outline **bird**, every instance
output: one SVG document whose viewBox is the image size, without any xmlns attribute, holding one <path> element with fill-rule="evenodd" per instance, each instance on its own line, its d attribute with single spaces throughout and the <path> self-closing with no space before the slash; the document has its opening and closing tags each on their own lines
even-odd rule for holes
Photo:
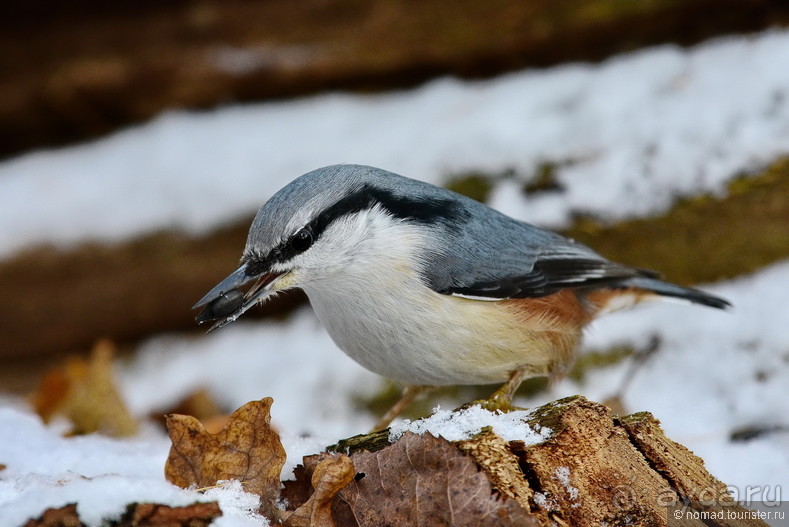
<svg viewBox="0 0 789 527">
<path fill-rule="evenodd" d="M 584 328 L 597 317 L 653 298 L 668 297 L 723 310 L 731 306 L 727 300 L 702 291 L 662 281 L 655 272 L 610 261 L 587 246 L 565 236 L 510 217 L 462 194 L 371 166 L 339 164 L 316 169 L 293 180 L 261 206 L 253 220 L 238 268 L 195 303 L 197 323 L 214 322 L 209 332 L 228 325 L 252 307 L 288 289 L 304 290 L 316 315 L 338 347 L 364 368 L 404 385 L 401 399 L 381 417 L 374 430 L 384 430 L 423 390 L 443 385 L 502 384 L 485 402 L 487 408 L 507 410 L 518 387 L 526 377 L 545 376 L 555 380 L 566 374 L 578 353 Z"/>
</svg>

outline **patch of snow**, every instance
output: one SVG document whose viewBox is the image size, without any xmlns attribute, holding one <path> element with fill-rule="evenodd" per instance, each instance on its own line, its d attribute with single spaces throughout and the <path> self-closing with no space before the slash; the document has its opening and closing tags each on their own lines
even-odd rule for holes
<svg viewBox="0 0 789 527">
<path fill-rule="evenodd" d="M 557 505 L 555 501 L 547 496 L 547 494 L 540 492 L 535 492 L 533 498 L 536 505 L 540 508 L 546 511 L 556 511 L 560 510 Z"/>
<path fill-rule="evenodd" d="M 528 70 L 483 81 L 436 80 L 417 89 L 377 95 L 328 94 L 290 101 L 233 106 L 206 112 L 169 112 L 145 124 L 87 144 L 26 154 L 0 163 L 0 255 L 5 257 L 25 247 L 48 242 L 61 247 L 88 240 L 114 242 L 164 228 L 178 228 L 198 234 L 252 212 L 281 187 L 300 174 L 324 165 L 344 162 L 369 164 L 439 184 L 450 175 L 476 169 L 496 174 L 513 169 L 522 181 L 530 177 L 541 162 L 557 162 L 557 178 L 565 192 L 519 196 L 518 185 L 505 183 L 493 193 L 492 205 L 520 219 L 551 226 L 564 224 L 574 211 L 591 212 L 607 219 L 656 212 L 668 207 L 677 196 L 723 191 L 727 179 L 789 153 L 789 69 L 776 66 L 789 60 L 789 30 L 773 30 L 752 36 L 719 39 L 688 50 L 668 45 L 615 57 L 600 64 L 565 65 L 543 70 Z M 217 60 L 231 69 L 258 67 L 261 56 L 224 52 Z"/>
<path fill-rule="evenodd" d="M 8 526 L 23 525 L 27 519 L 39 516 L 46 508 L 63 506 L 70 503 L 78 503 L 77 510 L 82 520 L 89 525 L 101 525 L 103 518 L 118 518 L 130 502 L 153 502 L 181 506 L 208 500 L 204 495 L 175 487 L 164 480 L 163 469 L 169 446 L 165 437 L 141 437 L 124 440 L 111 439 L 95 435 L 70 438 L 61 437 L 41 423 L 39 419 L 28 412 L 6 407 L 0 409 L 0 461 L 7 466 L 0 474 L 0 525 Z M 232 510 L 232 503 L 226 499 L 228 512 Z"/>
<path fill-rule="evenodd" d="M 579 492 L 577 488 L 571 485 L 570 478 L 570 471 L 568 467 L 562 466 L 561 467 L 557 467 L 554 473 L 554 478 L 564 487 L 572 501 L 577 500 Z"/>
<path fill-rule="evenodd" d="M 212 527 L 267 527 L 270 523 L 267 518 L 257 513 L 261 498 L 255 494 L 245 492 L 240 481 L 232 480 L 221 482 L 217 487 L 209 489 L 204 492 L 205 500 L 218 502 L 223 513 L 222 516 L 212 522 Z"/>
<path fill-rule="evenodd" d="M 429 433 L 437 437 L 442 437 L 450 441 L 456 441 L 468 439 L 480 432 L 485 427 L 491 427 L 494 432 L 506 441 L 523 441 L 527 446 L 540 443 L 551 436 L 551 430 L 545 427 L 535 430 L 524 421 L 531 415 L 529 411 L 515 411 L 506 413 L 494 412 L 484 409 L 478 405 L 474 405 L 457 412 L 436 408 L 431 416 L 414 421 L 406 419 L 395 423 L 390 427 L 389 441 L 397 441 L 406 431 L 418 434 Z"/>
</svg>

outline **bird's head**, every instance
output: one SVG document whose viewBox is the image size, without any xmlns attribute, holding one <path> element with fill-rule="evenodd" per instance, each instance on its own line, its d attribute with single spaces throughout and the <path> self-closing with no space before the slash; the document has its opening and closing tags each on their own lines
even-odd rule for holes
<svg viewBox="0 0 789 527">
<path fill-rule="evenodd" d="M 426 234 L 442 228 L 462 214 L 462 204 L 444 190 L 372 167 L 356 165 L 335 165 L 316 170 L 299 177 L 278 192 L 260 208 L 251 226 L 240 266 L 204 296 L 193 308 L 204 308 L 196 318 L 198 322 L 216 321 L 209 331 L 233 322 L 253 305 L 264 301 L 276 292 L 294 288 L 330 290 L 364 268 L 368 276 L 377 268 L 386 273 L 384 262 L 396 255 L 407 258 L 416 266 L 421 265 L 435 247 L 425 248 Z"/>
</svg>

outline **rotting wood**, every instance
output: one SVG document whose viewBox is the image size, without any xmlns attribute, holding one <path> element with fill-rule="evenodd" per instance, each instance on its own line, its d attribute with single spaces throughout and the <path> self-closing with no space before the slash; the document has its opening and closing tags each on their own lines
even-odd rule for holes
<svg viewBox="0 0 789 527">
<path fill-rule="evenodd" d="M 392 477 L 406 482 L 419 467 L 421 482 L 448 486 L 448 492 L 464 487 L 453 480 L 452 463 L 446 462 L 454 448 L 472 460 L 490 484 L 488 492 L 498 494 L 506 521 L 527 521 L 536 525 L 571 525 L 580 527 L 605 525 L 680 526 L 765 526 L 761 520 L 726 520 L 724 512 L 743 513 L 747 511 L 725 493 L 725 485 L 707 472 L 701 459 L 664 435 L 657 420 L 647 412 L 616 418 L 607 407 L 578 396 L 551 402 L 534 410 L 527 422 L 531 425 L 550 428 L 553 434 L 541 443 L 528 445 L 521 441 L 505 441 L 487 428 L 471 439 L 452 443 L 443 439 L 409 434 L 390 444 L 387 431 L 351 438 L 328 449 L 347 453 L 359 471 L 357 481 L 367 478 L 364 470 L 375 472 L 373 480 L 363 484 L 351 484 L 337 495 L 333 509 L 337 527 L 352 525 L 363 527 L 381 520 L 381 511 L 400 511 L 410 521 L 417 516 L 409 492 L 397 493 L 391 492 Z M 305 457 L 304 465 L 296 469 L 296 482 L 286 482 L 285 496 L 293 508 L 310 495 L 309 481 L 315 466 L 329 454 Z M 447 524 L 449 512 L 440 510 L 444 503 L 428 500 L 418 509 L 437 525 Z M 404 525 L 395 512 L 385 517 L 391 526 Z M 672 513 L 684 503 L 687 513 L 679 519 Z M 437 475 L 425 470 L 421 463 L 447 473 Z M 513 502 L 529 515 L 519 517 L 514 511 Z M 479 525 L 493 524 L 488 516 L 479 519 Z M 422 458 L 432 451 L 439 452 L 437 459 Z M 707 519 L 694 519 L 694 513 L 707 513 Z M 463 477 L 471 477 L 467 469 L 463 469 Z M 491 513 L 490 509 L 479 506 L 479 510 Z M 423 440 L 430 443 L 429 448 L 419 442 Z"/>
</svg>

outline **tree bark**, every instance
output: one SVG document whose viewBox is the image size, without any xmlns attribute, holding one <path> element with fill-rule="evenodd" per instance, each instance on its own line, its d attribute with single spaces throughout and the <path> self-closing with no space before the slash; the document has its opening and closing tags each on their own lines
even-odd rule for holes
<svg viewBox="0 0 789 527">
<path fill-rule="evenodd" d="M 487 428 L 469 440 L 451 442 L 428 435 L 407 434 L 389 444 L 387 431 L 343 440 L 327 450 L 349 454 L 358 476 L 334 498 L 334 523 L 339 527 L 377 525 L 420 525 L 429 520 L 430 525 L 567 525 L 578 526 L 621 525 L 665 526 L 766 526 L 759 519 L 741 519 L 748 511 L 732 499 L 723 483 L 707 472 L 701 459 L 664 435 L 657 420 L 647 411 L 619 418 L 605 406 L 577 396 L 550 403 L 533 411 L 528 424 L 552 429 L 552 435 L 540 444 L 528 445 L 521 441 L 506 441 Z M 291 508 L 301 504 L 311 492 L 309 482 L 316 464 L 332 454 L 326 453 L 304 458 L 304 465 L 296 469 L 296 482 L 286 482 L 285 495 Z M 468 506 L 459 515 L 458 507 L 488 493 L 496 498 L 495 510 L 486 505 Z M 479 474 L 484 475 L 487 483 L 469 483 Z M 470 461 L 476 466 L 476 472 L 463 467 Z"/>
</svg>

